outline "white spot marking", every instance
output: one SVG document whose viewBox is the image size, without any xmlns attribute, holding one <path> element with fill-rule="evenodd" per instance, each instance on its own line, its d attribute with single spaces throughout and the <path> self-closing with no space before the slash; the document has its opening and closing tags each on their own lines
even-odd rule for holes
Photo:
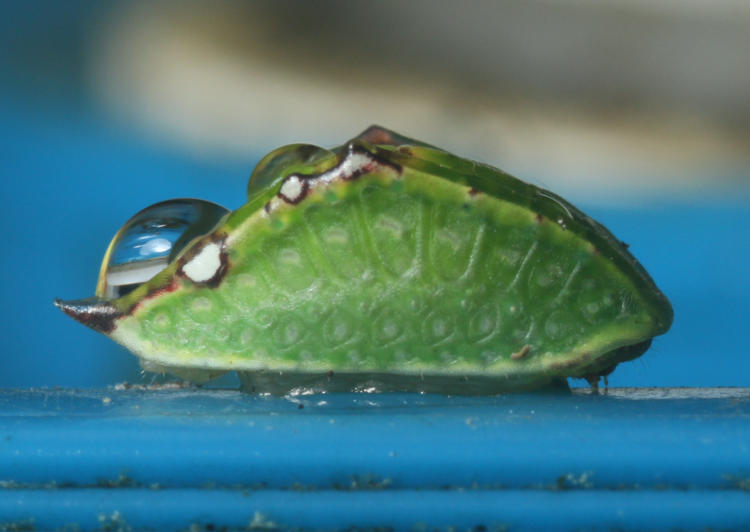
<svg viewBox="0 0 750 532">
<path fill-rule="evenodd" d="M 364 153 L 356 153 L 356 152 L 349 155 L 340 166 L 342 177 L 348 177 L 352 175 L 357 171 L 364 168 L 373 163 L 373 159 L 368 155 Z"/>
<path fill-rule="evenodd" d="M 285 180 L 280 189 L 279 193 L 290 202 L 297 202 L 302 194 L 303 190 L 303 185 L 300 179 L 296 175 L 292 175 Z"/>
<path fill-rule="evenodd" d="M 221 265 L 220 254 L 221 250 L 218 244 L 214 243 L 209 243 L 194 257 L 182 267 L 182 272 L 194 282 L 198 283 L 208 281 L 214 277 L 218 271 Z"/>
<path fill-rule="evenodd" d="M 371 165 L 374 161 L 370 156 L 364 153 L 355 153 L 350 154 L 342 161 L 340 165 L 319 176 L 316 180 L 325 183 L 330 182 L 337 178 L 344 179 L 351 177 L 354 173 Z"/>
<path fill-rule="evenodd" d="M 359 171 L 378 164 L 369 154 L 356 152 L 350 154 L 337 166 L 322 174 L 314 178 L 308 178 L 304 182 L 297 176 L 293 175 L 288 177 L 282 185 L 278 195 L 283 196 L 289 202 L 296 203 L 303 192 L 305 184 L 311 190 L 330 183 L 334 181 L 350 178 Z M 266 217 L 285 203 L 282 199 L 275 197 L 269 201 L 267 210 L 262 211 L 262 216 Z M 231 243 L 231 237 L 227 242 Z"/>
</svg>

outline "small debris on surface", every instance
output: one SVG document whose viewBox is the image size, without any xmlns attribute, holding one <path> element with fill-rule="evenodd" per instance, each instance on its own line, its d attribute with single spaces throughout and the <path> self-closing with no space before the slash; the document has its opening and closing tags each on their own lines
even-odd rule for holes
<svg viewBox="0 0 750 532">
<path fill-rule="evenodd" d="M 512 353 L 510 357 L 513 360 L 519 360 L 527 356 L 531 350 L 531 346 L 527 344 L 528 345 L 525 345 L 517 352 Z"/>
<path fill-rule="evenodd" d="M 146 390 L 150 391 L 169 390 L 178 390 L 183 389 L 196 388 L 196 385 L 188 381 L 171 381 L 171 382 L 147 384 L 134 384 L 126 382 L 120 383 L 113 386 L 113 389 L 118 391 L 129 390 Z"/>
</svg>

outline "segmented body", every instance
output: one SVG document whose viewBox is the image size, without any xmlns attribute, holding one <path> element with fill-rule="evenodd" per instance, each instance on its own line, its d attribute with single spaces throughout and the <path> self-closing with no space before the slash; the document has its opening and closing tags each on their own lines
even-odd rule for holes
<svg viewBox="0 0 750 532">
<path fill-rule="evenodd" d="M 671 307 L 642 267 L 608 231 L 560 198 L 498 171 L 380 129 L 373 129 L 334 152 L 297 144 L 274 152 L 260 163 L 251 181 L 248 203 L 191 246 L 163 272 L 131 293 L 109 303 L 110 335 L 156 367 L 325 374 L 332 371 L 347 374 L 442 376 L 493 376 L 528 386 L 558 377 L 599 375 L 643 351 L 652 336 L 666 331 L 671 321 Z"/>
<path fill-rule="evenodd" d="M 184 289 L 164 295 L 139 311 L 137 320 L 124 321 L 114 337 L 131 332 L 145 352 L 161 364 L 243 369 L 272 369 L 319 372 L 328 370 L 444 374 L 519 374 L 561 372 L 570 367 L 570 353 L 581 367 L 598 355 L 641 338 L 653 325 L 637 292 L 622 273 L 589 242 L 568 231 L 565 224 L 467 186 L 391 164 L 380 163 L 365 154 L 353 152 L 333 170 L 318 176 L 289 176 L 266 206 L 242 221 L 240 228 L 219 241 L 232 272 L 221 280 L 221 289 L 206 290 L 186 276 Z M 628 330 L 612 339 L 613 330 Z"/>
</svg>

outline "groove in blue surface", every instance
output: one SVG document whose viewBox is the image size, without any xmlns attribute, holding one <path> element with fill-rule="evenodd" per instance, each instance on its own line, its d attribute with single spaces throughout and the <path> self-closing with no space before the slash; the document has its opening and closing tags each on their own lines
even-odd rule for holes
<svg viewBox="0 0 750 532">
<path fill-rule="evenodd" d="M 122 530 L 143 527 L 154 530 L 183 529 L 194 525 L 215 529 L 225 527 L 271 529 L 298 527 L 307 530 L 338 530 L 355 526 L 360 529 L 381 527 L 391 530 L 448 529 L 489 531 L 513 529 L 534 530 L 741 530 L 750 528 L 750 494 L 741 492 L 665 491 L 546 492 L 529 490 L 481 491 L 340 492 L 336 491 L 296 492 L 271 490 L 259 492 L 188 490 L 67 490 L 51 492 L 32 490 L 15 491 L 0 499 L 0 515 L 5 523 L 28 524 L 40 529 L 49 529 L 72 524 L 83 530 L 96 529 Z"/>
</svg>

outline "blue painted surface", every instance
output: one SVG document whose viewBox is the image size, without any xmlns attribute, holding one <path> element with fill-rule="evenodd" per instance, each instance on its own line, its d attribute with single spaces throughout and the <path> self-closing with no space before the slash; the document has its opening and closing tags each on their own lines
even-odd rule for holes
<svg viewBox="0 0 750 532">
<path fill-rule="evenodd" d="M 257 516 L 283 526 L 410 526 L 420 522 L 441 527 L 516 524 L 526 527 L 575 529 L 581 526 L 596 528 L 740 528 L 750 525 L 750 389 L 686 390 L 618 389 L 605 396 L 582 394 L 533 394 L 478 398 L 409 394 L 338 394 L 296 397 L 258 397 L 225 390 L 171 389 L 156 391 L 112 390 L 2 391 L 0 397 L 0 522 L 34 517 L 41 523 L 96 525 L 96 516 L 117 514 L 129 524 L 164 522 L 170 529 L 196 522 L 240 526 Z"/>
<path fill-rule="evenodd" d="M 297 486 L 319 488 L 346 487 L 362 475 L 396 488 L 494 486 L 514 487 L 555 486 L 561 475 L 592 476 L 586 481 L 599 488 L 633 487 L 654 488 L 665 482 L 674 487 L 723 488 L 734 478 L 750 472 L 750 389 L 717 398 L 673 394 L 673 398 L 656 398 L 637 392 L 601 397 L 577 394 L 515 395 L 481 398 L 410 394 L 332 394 L 291 398 L 262 397 L 221 390 L 168 390 L 157 392 L 129 391 L 0 391 L 0 436 L 5 435 L 0 463 L 5 478 L 21 484 L 55 482 L 87 486 L 125 474 L 135 485 L 144 486 L 157 482 L 163 486 L 241 485 L 286 488 Z"/>
<path fill-rule="evenodd" d="M 0 22 L 0 140 L 0 223 L 4 230 L 0 269 L 4 282 L 0 284 L 0 333 L 4 341 L 0 356 L 0 387 L 61 386 L 98 386 L 141 379 L 136 362 L 123 348 L 65 318 L 51 303 L 54 297 L 73 299 L 92 295 L 102 255 L 111 237 L 130 216 L 147 205 L 172 197 L 200 197 L 237 209 L 243 202 L 247 178 L 256 161 L 272 146 L 265 146 L 237 160 L 212 160 L 123 126 L 101 111 L 91 91 L 87 66 L 90 31 L 96 32 L 115 3 L 53 2 L 18 2 L 5 4 Z M 743 334 L 750 302 L 750 185 L 750 168 L 705 168 L 705 181 L 735 177 L 735 187 L 723 187 L 721 192 L 691 196 L 680 189 L 679 200 L 660 200 L 619 209 L 579 205 L 625 240 L 673 303 L 676 315 L 672 331 L 656 340 L 645 357 L 619 367 L 610 380 L 615 386 L 750 386 L 750 363 Z M 602 176 L 601 189 L 607 189 L 607 176 Z"/>
</svg>

